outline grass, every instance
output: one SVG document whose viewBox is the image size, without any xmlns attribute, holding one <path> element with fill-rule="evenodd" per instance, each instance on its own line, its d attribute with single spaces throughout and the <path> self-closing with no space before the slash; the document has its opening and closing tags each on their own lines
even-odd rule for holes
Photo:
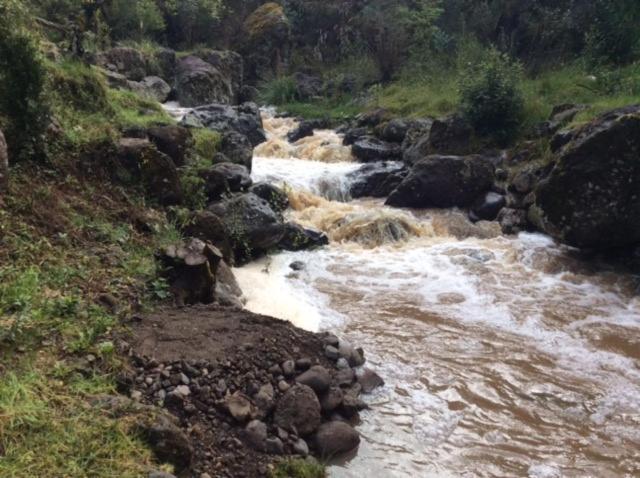
<svg viewBox="0 0 640 478">
<path fill-rule="evenodd" d="M 271 473 L 270 478 L 324 478 L 326 474 L 325 468 L 322 464 L 301 459 L 290 459 L 282 461 L 278 464 L 275 470 Z"/>
<path fill-rule="evenodd" d="M 120 328 L 120 318 L 151 304 L 164 285 L 157 283 L 153 252 L 180 237 L 171 225 L 160 219 L 152 233 L 138 233 L 131 218 L 145 210 L 143 200 L 117 188 L 86 182 L 64 174 L 15 167 L 0 215 L 0 407 L 0 476 L 22 478 L 38 476 L 73 477 L 143 477 L 155 466 L 150 452 L 127 421 L 117 420 L 89 405 L 89 399 L 96 395 L 115 393 L 115 377 L 121 366 L 111 341 L 111 332 Z M 116 299 L 119 310 L 111 310 L 98 300 L 105 293 Z M 85 360 L 89 353 L 96 359 L 90 367 Z"/>
</svg>

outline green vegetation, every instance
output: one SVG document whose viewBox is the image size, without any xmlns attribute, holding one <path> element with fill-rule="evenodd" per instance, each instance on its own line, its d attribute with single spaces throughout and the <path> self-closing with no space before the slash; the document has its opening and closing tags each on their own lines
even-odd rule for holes
<svg viewBox="0 0 640 478">
<path fill-rule="evenodd" d="M 281 462 L 271 474 L 271 478 L 324 478 L 326 475 L 324 466 L 318 463 L 300 459 L 290 459 Z"/>
<path fill-rule="evenodd" d="M 126 421 L 115 420 L 87 403 L 95 395 L 115 393 L 115 376 L 121 367 L 109 334 L 118 327 L 119 318 L 132 311 L 133 304 L 151 304 L 157 290 L 154 251 L 179 237 L 175 229 L 160 218 L 150 236 L 137 231 L 133 223 L 145 206 L 142 199 L 109 186 L 79 181 L 63 173 L 54 175 L 25 167 L 14 168 L 10 188 L 0 213 L 0 293 L 0 330 L 2 377 L 0 385 L 0 448 L 4 451 L 0 464 L 0 475 L 4 477 L 58 476 L 141 477 L 153 463 L 149 451 Z M 97 197 L 109 197 L 109 201 L 96 201 Z"/>
</svg>

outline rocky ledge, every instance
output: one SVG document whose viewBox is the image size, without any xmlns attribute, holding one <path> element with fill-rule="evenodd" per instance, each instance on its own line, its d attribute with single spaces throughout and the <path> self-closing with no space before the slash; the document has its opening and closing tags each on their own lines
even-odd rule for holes
<svg viewBox="0 0 640 478">
<path fill-rule="evenodd" d="M 352 427 L 359 421 L 359 412 L 368 406 L 359 397 L 384 384 L 382 378 L 364 367 L 364 352 L 330 334 L 316 334 L 299 329 L 287 322 L 258 315 L 236 308 L 213 305 L 177 309 L 166 309 L 135 320 L 128 335 L 119 341 L 123 352 L 130 356 L 130 368 L 119 380 L 121 390 L 139 404 L 159 407 L 175 419 L 169 433 L 145 434 L 159 459 L 173 464 L 178 476 L 253 477 L 266 476 L 280 457 L 288 455 L 310 459 L 314 456 L 326 460 L 354 450 L 360 443 L 359 433 Z M 167 442 L 178 442 L 180 446 L 167 448 Z"/>
</svg>

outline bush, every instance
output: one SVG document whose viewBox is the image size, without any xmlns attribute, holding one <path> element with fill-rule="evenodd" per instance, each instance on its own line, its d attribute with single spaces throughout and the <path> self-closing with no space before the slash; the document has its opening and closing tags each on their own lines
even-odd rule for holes
<svg viewBox="0 0 640 478">
<path fill-rule="evenodd" d="M 0 5 L 0 116 L 5 118 L 6 138 L 14 159 L 22 159 L 42 152 L 42 134 L 46 126 L 48 114 L 43 98 L 46 74 L 39 53 L 36 40 L 27 30 L 25 23 L 26 14 L 21 2 L 17 0 L 4 0 Z"/>
<path fill-rule="evenodd" d="M 475 64 L 469 65 L 461 75 L 460 84 L 461 108 L 464 115 L 479 135 L 491 138 L 501 144 L 507 143 L 514 138 L 519 129 L 523 118 L 524 104 L 523 96 L 519 87 L 519 83 L 522 77 L 522 68 L 519 64 L 514 62 L 506 55 L 491 49 L 484 59 Z"/>
<path fill-rule="evenodd" d="M 260 99 L 263 104 L 272 105 L 281 105 L 295 101 L 296 97 L 296 81 L 291 77 L 286 76 L 273 79 L 262 86 L 260 93 Z"/>
</svg>

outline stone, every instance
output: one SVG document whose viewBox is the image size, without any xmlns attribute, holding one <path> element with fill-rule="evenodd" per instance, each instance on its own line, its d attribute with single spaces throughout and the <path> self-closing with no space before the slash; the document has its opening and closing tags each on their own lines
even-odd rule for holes
<svg viewBox="0 0 640 478">
<path fill-rule="evenodd" d="M 342 370 L 350 368 L 349 362 L 344 358 L 341 357 L 337 359 L 336 366 L 339 370 Z"/>
<path fill-rule="evenodd" d="M 349 128 L 344 131 L 343 143 L 346 147 L 352 145 L 357 141 L 369 135 L 369 129 L 364 127 L 359 127 L 355 128 Z"/>
<path fill-rule="evenodd" d="M 632 246 L 640 242 L 640 104 L 604 113 L 589 123 L 571 131 L 571 139 L 557 150 L 552 171 L 535 187 L 535 203 L 529 211 L 529 217 L 536 226 L 559 241 L 578 248 L 607 249 Z"/>
<path fill-rule="evenodd" d="M 281 439 L 277 437 L 271 437 L 267 438 L 265 447 L 268 454 L 276 455 L 280 455 L 284 454 L 284 445 Z"/>
<path fill-rule="evenodd" d="M 498 215 L 498 220 L 504 234 L 517 234 L 528 229 L 527 211 L 522 209 L 503 208 Z"/>
<path fill-rule="evenodd" d="M 284 362 L 283 363 L 281 367 L 283 373 L 285 377 L 292 377 L 295 373 L 295 362 L 292 360 L 288 360 Z"/>
<path fill-rule="evenodd" d="M 300 438 L 294 442 L 292 446 L 293 452 L 298 455 L 305 457 L 310 454 L 309 453 L 309 447 L 307 443 L 304 439 Z"/>
<path fill-rule="evenodd" d="M 306 137 L 313 136 L 316 129 L 325 129 L 329 127 L 328 121 L 324 120 L 302 120 L 298 125 L 298 127 L 288 133 L 287 134 L 287 139 L 290 143 L 294 143 Z"/>
<path fill-rule="evenodd" d="M 249 193 L 222 200 L 209 206 L 210 211 L 221 218 L 230 234 L 235 254 L 236 265 L 242 263 L 278 245 L 286 232 L 281 217 L 270 208 L 269 203 L 253 194 Z"/>
<path fill-rule="evenodd" d="M 271 412 L 275 405 L 274 399 L 275 395 L 275 391 L 273 387 L 269 382 L 261 387 L 256 395 L 255 394 L 254 401 L 258 409 L 267 414 Z"/>
<path fill-rule="evenodd" d="M 323 81 L 320 77 L 300 72 L 294 73 L 295 90 L 296 98 L 300 101 L 304 102 L 320 96 L 322 94 L 323 86 Z"/>
<path fill-rule="evenodd" d="M 339 371 L 335 376 L 335 381 L 338 385 L 342 387 L 351 385 L 355 380 L 356 378 L 354 370 L 350 368 L 346 368 Z"/>
<path fill-rule="evenodd" d="M 156 147 L 159 151 L 170 157 L 175 165 L 179 167 L 185 165 L 188 152 L 193 143 L 193 138 L 190 130 L 176 125 L 167 125 L 163 126 L 152 127 L 147 130 L 147 134 L 149 139 Z"/>
<path fill-rule="evenodd" d="M 176 72 L 177 60 L 176 52 L 174 50 L 167 48 L 159 48 L 154 54 L 154 62 L 158 69 L 157 74 L 169 83 L 173 83 Z"/>
<path fill-rule="evenodd" d="M 281 189 L 269 183 L 263 182 L 255 184 L 249 188 L 249 192 L 250 192 L 263 199 L 268 202 L 274 212 L 281 213 L 289 207 L 289 202 L 288 195 Z"/>
<path fill-rule="evenodd" d="M 188 438 L 175 422 L 173 418 L 160 413 L 144 432 L 144 436 L 156 456 L 161 462 L 165 462 L 173 464 L 178 472 L 189 467 L 191 463 L 193 454 L 193 449 Z"/>
<path fill-rule="evenodd" d="M 225 406 L 230 415 L 237 421 L 242 423 L 250 420 L 257 413 L 251 401 L 247 396 L 239 392 L 236 392 L 232 395 L 228 395 L 225 399 Z"/>
<path fill-rule="evenodd" d="M 141 81 L 147 74 L 148 68 L 147 61 L 143 53 L 137 49 L 126 47 L 116 47 L 109 50 L 99 53 L 96 59 L 98 65 L 108 70 L 114 71 L 123 75 L 128 79 L 134 81 Z"/>
<path fill-rule="evenodd" d="M 327 369 L 322 366 L 317 365 L 312 367 L 295 379 L 297 383 L 306 385 L 313 389 L 317 394 L 321 394 L 327 390 L 331 383 L 331 377 Z"/>
<path fill-rule="evenodd" d="M 471 146 L 471 140 L 473 133 L 473 129 L 461 116 L 453 115 L 448 117 L 434 120 L 428 120 L 422 125 L 417 127 L 411 135 L 407 134 L 409 141 L 403 141 L 403 160 L 408 164 L 413 164 L 431 155 L 461 155 L 468 154 Z"/>
<path fill-rule="evenodd" d="M 314 436 L 314 443 L 318 453 L 323 459 L 330 459 L 353 450 L 359 446 L 360 442 L 360 437 L 357 431 L 347 423 L 335 421 L 322 424 Z"/>
<path fill-rule="evenodd" d="M 198 211 L 191 216 L 188 224 L 184 230 L 184 234 L 189 237 L 193 237 L 212 244 L 220 250 L 223 256 L 224 261 L 228 264 L 233 264 L 234 259 L 232 246 L 227 228 L 221 218 L 209 211 Z"/>
<path fill-rule="evenodd" d="M 363 393 L 370 393 L 377 388 L 384 386 L 384 381 L 378 374 L 373 371 L 369 369 L 365 369 L 358 373 L 357 374 L 357 382 L 361 385 Z"/>
<path fill-rule="evenodd" d="M 336 360 L 336 361 L 340 358 L 338 349 L 336 347 L 329 345 L 328 344 L 325 348 L 325 356 L 331 360 Z"/>
<path fill-rule="evenodd" d="M 386 202 L 388 206 L 399 207 L 426 208 L 431 207 L 444 208 L 469 206 L 479 196 L 490 189 L 494 180 L 494 168 L 489 159 L 479 156 L 430 156 L 415 163 L 409 173 L 399 186 L 392 192 Z"/>
<path fill-rule="evenodd" d="M 196 55 L 216 68 L 228 80 L 231 87 L 232 103 L 235 104 L 242 102 L 241 93 L 243 88 L 244 64 L 242 56 L 236 52 L 228 50 L 205 50 L 197 51 Z"/>
<path fill-rule="evenodd" d="M 329 244 L 329 238 L 322 232 L 304 228 L 297 224 L 288 221 L 284 226 L 284 234 L 278 246 L 281 249 L 289 251 L 299 251 L 311 249 L 324 246 Z"/>
<path fill-rule="evenodd" d="M 248 138 L 253 148 L 266 140 L 266 135 L 264 131 L 259 108 L 253 103 L 244 103 L 236 107 L 222 104 L 211 104 L 195 108 L 189 111 L 181 121 L 182 126 L 207 128 L 222 134 L 231 131 L 235 131 L 244 135 Z"/>
<path fill-rule="evenodd" d="M 229 131 L 223 134 L 220 146 L 220 152 L 232 163 L 244 166 L 250 172 L 252 168 L 253 147 L 247 136 L 236 131 Z"/>
<path fill-rule="evenodd" d="M 485 220 L 492 221 L 496 219 L 501 209 L 506 206 L 506 196 L 490 191 L 478 198 L 474 203 L 471 210 L 475 220 Z"/>
<path fill-rule="evenodd" d="M 224 260 L 220 262 L 220 263 L 216 272 L 216 284 L 215 295 L 216 299 L 221 305 L 232 306 L 243 308 L 245 300 L 243 294 L 243 292 L 239 285 L 233 272 Z"/>
<path fill-rule="evenodd" d="M 244 441 L 252 448 L 259 451 L 264 451 L 266 447 L 266 442 L 268 434 L 267 431 L 267 426 L 264 422 L 257 420 L 251 420 L 244 429 Z"/>
<path fill-rule="evenodd" d="M 320 401 L 321 407 L 323 412 L 331 412 L 337 409 L 342 403 L 344 395 L 342 391 L 339 387 L 331 387 L 321 396 Z"/>
<path fill-rule="evenodd" d="M 227 193 L 245 191 L 252 185 L 252 180 L 249 171 L 245 166 L 228 162 L 216 163 L 209 169 L 201 173 L 201 176 L 205 182 L 205 191 L 209 200 L 214 201 L 218 200 Z"/>
<path fill-rule="evenodd" d="M 175 89 L 177 98 L 181 105 L 185 107 L 195 107 L 215 103 L 229 104 L 233 103 L 234 95 L 229 78 L 227 78 L 217 69 L 214 66 L 195 56 L 188 56 L 179 60 L 177 66 L 177 72 Z"/>
<path fill-rule="evenodd" d="M 171 86 L 161 78 L 157 76 L 148 76 L 144 78 L 131 89 L 146 99 L 163 103 L 167 101 L 171 92 Z"/>
<path fill-rule="evenodd" d="M 402 156 L 401 148 L 397 145 L 392 143 L 388 143 L 371 136 L 366 136 L 356 140 L 352 146 L 352 153 L 357 159 L 363 162 L 369 162 L 393 160 L 400 160 Z"/>
<path fill-rule="evenodd" d="M 312 433 L 320 426 L 321 418 L 320 412 L 321 408 L 317 397 L 312 388 L 302 384 L 298 384 L 290 388 L 278 401 L 274 415 L 274 423 L 286 430 L 291 430 L 295 428 L 301 436 L 306 436 Z"/>
<path fill-rule="evenodd" d="M 374 163 L 366 164 L 356 171 L 348 175 L 351 181 L 350 193 L 352 198 L 371 197 L 381 198 L 389 196 L 402 182 L 409 172 L 404 164 L 397 162 L 376 162 Z"/>
</svg>

